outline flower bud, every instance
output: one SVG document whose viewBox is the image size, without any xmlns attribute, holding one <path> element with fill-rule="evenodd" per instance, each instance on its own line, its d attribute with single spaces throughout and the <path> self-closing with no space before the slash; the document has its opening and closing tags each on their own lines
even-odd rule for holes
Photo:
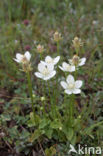
<svg viewBox="0 0 103 156">
<path fill-rule="evenodd" d="M 39 44 L 37 47 L 37 51 L 40 53 L 42 53 L 44 50 L 44 46 Z"/>
<path fill-rule="evenodd" d="M 45 97 L 44 96 L 40 98 L 42 100 L 40 101 L 45 101 Z"/>
<path fill-rule="evenodd" d="M 76 55 L 74 55 L 72 61 L 74 65 L 78 65 L 79 63 L 80 58 Z"/>
<path fill-rule="evenodd" d="M 59 130 L 62 130 L 62 127 L 59 127 Z"/>
<path fill-rule="evenodd" d="M 73 45 L 73 47 L 76 49 L 81 48 L 79 47 L 83 46 L 83 43 L 80 38 L 76 37 L 75 37 L 73 41 L 72 39 Z"/>
<path fill-rule="evenodd" d="M 59 42 L 62 38 L 60 33 L 56 31 L 57 32 L 55 32 L 53 37 L 55 42 Z"/>
</svg>

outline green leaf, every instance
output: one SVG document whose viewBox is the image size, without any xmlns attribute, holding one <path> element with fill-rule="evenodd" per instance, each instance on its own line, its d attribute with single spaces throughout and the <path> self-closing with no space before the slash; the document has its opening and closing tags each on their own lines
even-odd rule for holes
<svg viewBox="0 0 103 156">
<path fill-rule="evenodd" d="M 73 137 L 74 133 L 73 129 L 71 128 L 67 128 L 69 129 L 65 129 L 63 130 L 68 140 L 71 141 Z"/>
<path fill-rule="evenodd" d="M 44 131 L 42 131 L 39 129 L 35 130 L 34 132 L 29 139 L 30 142 L 32 142 L 36 140 L 43 134 L 44 134 Z"/>
<path fill-rule="evenodd" d="M 44 119 L 40 121 L 40 123 L 39 128 L 42 129 L 47 126 L 50 122 L 50 120 L 45 118 Z"/>
<path fill-rule="evenodd" d="M 51 121 L 50 127 L 54 129 L 60 129 L 58 128 L 62 127 L 62 123 L 57 119 L 55 120 L 52 122 Z"/>
<path fill-rule="evenodd" d="M 45 152 L 46 156 L 54 156 L 56 154 L 56 150 L 52 145 L 51 147 L 46 149 Z"/>
<path fill-rule="evenodd" d="M 51 129 L 47 129 L 45 130 L 45 134 L 50 140 L 52 138 L 53 130 Z"/>
</svg>

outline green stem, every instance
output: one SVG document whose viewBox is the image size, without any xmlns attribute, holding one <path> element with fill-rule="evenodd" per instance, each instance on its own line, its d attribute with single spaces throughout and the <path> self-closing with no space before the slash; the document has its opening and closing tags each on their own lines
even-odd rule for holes
<svg viewBox="0 0 103 156">
<path fill-rule="evenodd" d="M 27 72 L 28 85 L 29 92 L 31 100 L 32 108 L 34 116 L 35 118 L 35 111 L 34 106 L 34 102 L 32 90 L 32 85 L 31 81 L 30 74 L 31 73 Z"/>
<path fill-rule="evenodd" d="M 72 124 L 74 120 L 74 95 L 72 94 L 70 98 L 70 124 L 72 127 Z"/>
<path fill-rule="evenodd" d="M 57 43 L 57 52 L 59 56 L 59 40 Z"/>
</svg>

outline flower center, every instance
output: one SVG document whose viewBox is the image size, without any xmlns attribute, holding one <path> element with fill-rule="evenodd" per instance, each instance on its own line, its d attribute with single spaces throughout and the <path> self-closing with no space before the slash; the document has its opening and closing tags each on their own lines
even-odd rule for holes
<svg viewBox="0 0 103 156">
<path fill-rule="evenodd" d="M 74 87 L 74 83 L 72 83 L 68 85 L 69 90 L 70 89 L 73 89 Z"/>
<path fill-rule="evenodd" d="M 26 57 L 24 55 L 21 61 L 23 64 L 27 63 L 28 61 Z"/>
<path fill-rule="evenodd" d="M 49 59 L 51 60 L 47 60 L 47 63 L 53 63 L 53 59 Z"/>
<path fill-rule="evenodd" d="M 46 76 L 47 74 L 48 76 L 49 72 L 47 68 L 45 68 L 42 73 L 42 74 Z"/>
<path fill-rule="evenodd" d="M 66 67 L 66 70 L 70 70 L 70 66 L 68 64 Z"/>
</svg>

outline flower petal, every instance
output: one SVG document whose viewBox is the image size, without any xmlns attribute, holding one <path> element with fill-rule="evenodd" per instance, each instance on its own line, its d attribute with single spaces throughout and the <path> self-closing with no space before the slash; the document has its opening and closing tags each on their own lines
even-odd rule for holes
<svg viewBox="0 0 103 156">
<path fill-rule="evenodd" d="M 24 54 L 27 60 L 30 61 L 31 55 L 28 50 L 27 52 L 26 50 L 25 54 Z"/>
<path fill-rule="evenodd" d="M 16 57 L 19 62 L 21 62 L 21 61 L 23 57 L 23 55 L 19 53 L 18 54 L 17 52 Z"/>
<path fill-rule="evenodd" d="M 55 70 L 53 71 L 47 76 L 42 79 L 47 80 L 48 80 L 55 76 L 56 72 Z"/>
<path fill-rule="evenodd" d="M 83 83 L 81 80 L 77 80 L 75 83 L 75 87 L 77 88 L 81 88 L 81 87 Z"/>
<path fill-rule="evenodd" d="M 65 71 L 63 67 L 59 66 L 59 68 L 63 71 Z"/>
<path fill-rule="evenodd" d="M 64 69 L 67 69 L 68 65 L 66 62 L 63 62 L 62 65 Z"/>
<path fill-rule="evenodd" d="M 80 94 L 81 92 L 81 90 L 79 89 L 74 89 L 73 92 L 75 94 Z"/>
<path fill-rule="evenodd" d="M 47 63 L 46 62 L 41 60 L 40 62 L 45 65 L 47 65 Z"/>
<path fill-rule="evenodd" d="M 50 56 L 46 56 L 45 61 L 47 63 L 51 63 L 53 61 L 51 57 Z"/>
<path fill-rule="evenodd" d="M 53 71 L 54 67 L 54 65 L 52 64 L 47 64 L 47 67 L 50 72 Z"/>
<path fill-rule="evenodd" d="M 41 78 L 43 78 L 43 75 L 41 73 L 37 72 L 34 73 L 36 77 Z"/>
<path fill-rule="evenodd" d="M 74 83 L 74 77 L 72 75 L 68 75 L 67 80 L 66 78 L 67 83 Z"/>
<path fill-rule="evenodd" d="M 63 88 L 66 89 L 68 85 L 67 84 L 65 81 L 61 81 L 60 83 Z"/>
<path fill-rule="evenodd" d="M 71 65 L 73 65 L 73 63 L 72 59 L 70 59 L 68 60 Z"/>
<path fill-rule="evenodd" d="M 74 72 L 75 70 L 75 66 L 70 66 L 70 68 L 69 72 Z"/>
<path fill-rule="evenodd" d="M 79 66 L 81 66 L 85 64 L 86 60 L 86 58 L 81 58 L 80 61 Z"/>
<path fill-rule="evenodd" d="M 60 59 L 60 56 L 56 56 L 58 57 L 54 58 L 54 62 L 53 60 L 54 64 L 54 65 L 58 63 Z"/>
<path fill-rule="evenodd" d="M 67 89 L 66 88 L 65 93 L 70 95 L 71 94 L 73 93 L 69 90 Z"/>
<path fill-rule="evenodd" d="M 38 68 L 39 72 L 44 72 L 42 71 L 46 69 L 44 68 L 46 68 L 44 64 L 40 62 L 38 65 Z"/>
<path fill-rule="evenodd" d="M 14 58 L 15 59 L 12 59 L 18 63 L 20 63 L 20 60 Z"/>
</svg>

